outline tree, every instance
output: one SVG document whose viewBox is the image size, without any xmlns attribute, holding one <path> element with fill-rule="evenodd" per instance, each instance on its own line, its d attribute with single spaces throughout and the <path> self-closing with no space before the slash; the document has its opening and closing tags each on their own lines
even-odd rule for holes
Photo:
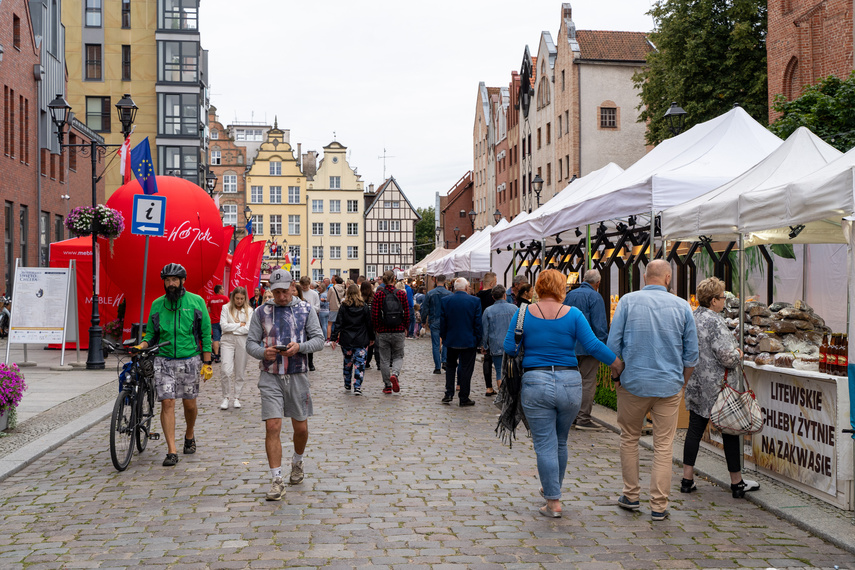
<svg viewBox="0 0 855 570">
<path fill-rule="evenodd" d="M 846 152 L 855 146 L 855 71 L 846 79 L 830 76 L 820 80 L 817 84 L 807 87 L 802 95 L 793 101 L 789 101 L 782 95 L 778 95 L 773 105 L 775 111 L 783 114 L 768 128 L 774 133 L 782 138 L 786 138 L 801 126 L 807 127 L 815 134 L 840 151 Z"/>
<path fill-rule="evenodd" d="M 766 51 L 767 2 L 763 0 L 656 0 L 648 14 L 654 18 L 656 29 L 648 36 L 656 49 L 648 54 L 646 65 L 633 77 L 634 85 L 641 90 L 640 120 L 648 124 L 646 139 L 649 144 L 656 144 L 672 136 L 664 115 L 672 102 L 677 102 L 686 112 L 684 128 L 718 117 L 738 104 L 763 125 L 768 122 Z"/>
<path fill-rule="evenodd" d="M 415 208 L 422 219 L 415 224 L 415 261 L 418 262 L 428 255 L 434 249 L 436 237 L 435 236 L 435 210 L 433 206 L 428 208 Z"/>
</svg>

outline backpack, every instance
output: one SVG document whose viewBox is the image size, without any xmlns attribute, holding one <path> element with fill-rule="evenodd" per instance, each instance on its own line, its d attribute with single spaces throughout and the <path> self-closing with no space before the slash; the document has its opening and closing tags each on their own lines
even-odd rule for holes
<svg viewBox="0 0 855 570">
<path fill-rule="evenodd" d="M 381 307 L 381 320 L 384 326 L 391 328 L 400 327 L 403 323 L 403 308 L 396 291 L 386 291 Z"/>
</svg>

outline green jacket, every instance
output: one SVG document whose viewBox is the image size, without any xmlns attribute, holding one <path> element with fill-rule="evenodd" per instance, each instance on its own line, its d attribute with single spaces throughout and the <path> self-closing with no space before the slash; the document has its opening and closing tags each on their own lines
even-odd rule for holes
<svg viewBox="0 0 855 570">
<path fill-rule="evenodd" d="M 161 349 L 159 355 L 168 358 L 187 358 L 198 355 L 202 352 L 210 352 L 212 339 L 210 318 L 204 300 L 198 295 L 186 291 L 180 298 L 176 308 L 172 309 L 163 295 L 152 302 L 144 340 L 150 345 L 168 341 L 172 344 Z"/>
</svg>

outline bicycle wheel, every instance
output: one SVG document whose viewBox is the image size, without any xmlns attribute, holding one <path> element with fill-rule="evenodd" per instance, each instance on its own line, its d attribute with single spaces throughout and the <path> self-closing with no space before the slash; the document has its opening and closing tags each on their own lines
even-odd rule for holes
<svg viewBox="0 0 855 570">
<path fill-rule="evenodd" d="M 150 379 L 144 378 L 142 380 L 143 387 L 140 393 L 140 402 L 139 419 L 135 431 L 135 436 L 137 449 L 141 453 L 146 449 L 150 434 L 152 421 L 155 411 L 156 397 L 154 387 Z"/>
<path fill-rule="evenodd" d="M 119 471 L 124 471 L 130 463 L 133 453 L 134 419 L 134 399 L 130 392 L 123 390 L 119 395 L 116 400 L 111 418 L 110 446 L 111 458 L 114 467 Z"/>
</svg>

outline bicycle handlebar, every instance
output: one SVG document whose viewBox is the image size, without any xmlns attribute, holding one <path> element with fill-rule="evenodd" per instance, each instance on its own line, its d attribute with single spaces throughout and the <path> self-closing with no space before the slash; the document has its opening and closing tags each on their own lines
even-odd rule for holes
<svg viewBox="0 0 855 570">
<path fill-rule="evenodd" d="M 135 355 L 145 355 L 156 352 L 162 347 L 170 345 L 171 341 L 166 341 L 143 349 L 137 350 L 132 346 L 124 346 L 102 338 L 102 347 L 109 353 L 119 352 L 121 353 Z"/>
</svg>

